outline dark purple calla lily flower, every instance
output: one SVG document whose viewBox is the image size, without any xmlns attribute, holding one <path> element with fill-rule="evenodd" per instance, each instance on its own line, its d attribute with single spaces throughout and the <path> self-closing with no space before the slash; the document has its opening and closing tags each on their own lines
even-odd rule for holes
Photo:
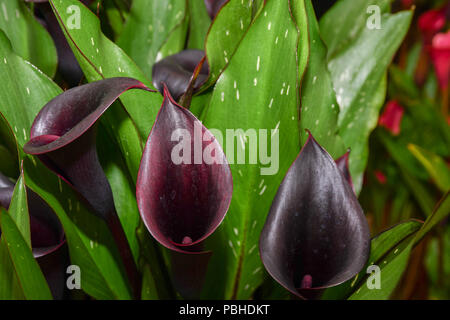
<svg viewBox="0 0 450 320">
<path fill-rule="evenodd" d="M 215 231 L 224 218 L 230 204 L 232 193 L 232 176 L 227 160 L 220 145 L 214 137 L 192 113 L 174 101 L 166 87 L 164 91 L 164 100 L 147 142 L 138 175 L 136 196 L 140 213 L 148 230 L 157 241 L 174 252 L 172 262 L 175 285 L 184 296 L 193 297 L 201 284 L 202 277 L 211 253 L 203 251 L 202 242 Z"/>
<path fill-rule="evenodd" d="M 349 150 L 342 156 L 335 161 L 337 163 L 336 164 L 343 174 L 345 178 L 351 186 L 353 190 L 354 188 L 352 178 L 350 172 L 349 166 L 349 162 L 350 150 Z"/>
<path fill-rule="evenodd" d="M 33 255 L 37 260 L 48 282 L 54 298 L 59 299 L 63 298 L 65 283 L 65 268 L 68 264 L 68 259 L 63 246 L 65 242 L 64 230 L 56 215 L 43 199 L 31 190 L 27 188 L 27 197 L 30 221 L 30 229 L 32 249 Z M 0 206 L 8 210 L 11 202 L 15 186 L 14 183 L 0 172 Z"/>
<path fill-rule="evenodd" d="M 136 267 L 127 241 L 115 209 L 111 188 L 99 162 L 96 147 L 96 122 L 101 116 L 122 93 L 131 89 L 140 89 L 150 91 L 144 84 L 137 80 L 130 78 L 110 78 L 73 88 L 56 97 L 43 107 L 35 119 L 31 129 L 31 140 L 23 147 L 26 153 L 37 155 L 41 161 L 74 188 L 93 209 L 94 213 L 106 221 L 116 241 L 132 286 L 138 295 L 139 279 Z"/>
<path fill-rule="evenodd" d="M 152 73 L 153 85 L 157 88 L 159 92 L 164 93 L 164 84 L 167 85 L 169 91 L 172 97 L 177 101 L 182 95 L 188 91 L 192 77 L 199 65 L 201 66 L 195 81 L 192 85 L 194 90 L 198 90 L 207 79 L 209 74 L 209 67 L 206 61 L 204 61 L 205 53 L 201 50 L 193 50 L 189 49 L 167 57 L 155 63 L 152 69 Z"/>
<path fill-rule="evenodd" d="M 207 11 L 211 19 L 214 19 L 219 11 L 229 0 L 204 0 Z"/>
<path fill-rule="evenodd" d="M 309 138 L 298 157 L 292 165 L 282 183 L 273 202 L 260 238 L 260 255 L 265 268 L 275 280 L 292 293 L 301 298 L 316 298 L 322 289 L 340 284 L 352 278 L 363 268 L 369 256 L 370 246 L 370 235 L 368 223 L 353 191 L 343 174 L 331 157 L 314 139 L 310 133 Z"/>
</svg>

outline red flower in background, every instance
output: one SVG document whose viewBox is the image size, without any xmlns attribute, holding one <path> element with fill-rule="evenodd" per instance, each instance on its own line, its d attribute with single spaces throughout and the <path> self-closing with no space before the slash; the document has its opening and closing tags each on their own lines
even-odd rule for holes
<svg viewBox="0 0 450 320">
<path fill-rule="evenodd" d="M 375 170 L 377 171 L 374 171 L 374 174 L 377 180 L 380 184 L 386 184 L 387 180 L 387 178 L 383 172 L 379 170 Z"/>
<path fill-rule="evenodd" d="M 445 8 L 431 10 L 426 12 L 422 14 L 419 18 L 418 25 L 419 23 L 419 28 L 424 38 L 425 45 L 430 45 L 435 34 L 439 32 L 445 25 L 446 21 L 446 8 Z"/>
<path fill-rule="evenodd" d="M 430 55 L 435 68 L 437 77 L 440 85 L 443 90 L 447 87 L 450 77 L 450 30 L 446 33 L 440 33 L 434 36 L 432 41 L 432 45 L 430 51 Z"/>
<path fill-rule="evenodd" d="M 393 100 L 393 101 L 388 102 L 386 106 L 384 111 L 379 120 L 379 125 L 385 128 L 389 131 L 394 135 L 398 135 L 401 130 L 401 123 L 404 113 L 404 109 L 397 101 Z"/>
</svg>

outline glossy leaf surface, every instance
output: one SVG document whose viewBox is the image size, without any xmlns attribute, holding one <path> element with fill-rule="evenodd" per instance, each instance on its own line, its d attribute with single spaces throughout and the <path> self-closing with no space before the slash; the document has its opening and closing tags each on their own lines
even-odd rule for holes
<svg viewBox="0 0 450 320">
<path fill-rule="evenodd" d="M 37 159 L 24 155 L 22 148 L 29 138 L 32 123 L 41 108 L 53 98 L 63 91 L 40 71 L 12 52 L 10 44 L 4 33 L 0 31 L 0 55 L 3 59 L 0 68 L 1 73 L 7 81 L 0 89 L 0 97 L 3 102 L 0 106 L 0 114 L 7 122 L 18 149 L 14 151 L 24 160 L 24 172 L 28 187 L 44 199 L 58 216 L 64 229 L 69 247 L 71 261 L 85 270 L 83 278 L 83 290 L 98 299 L 131 298 L 122 266 L 119 262 L 120 258 L 111 236 L 104 222 L 93 215 L 79 200 L 73 189 L 46 169 Z"/>
<path fill-rule="evenodd" d="M 3 61 L 0 65 L 0 72 L 5 79 L 9 79 L 0 88 L 0 94 L 2 98 L 2 102 L 0 111 L 9 124 L 18 143 L 23 146 L 28 139 L 32 123 L 34 118 L 42 107 L 52 98 L 63 91 L 39 70 L 13 52 L 11 45 L 5 34 L 0 30 L 0 55 Z"/>
<path fill-rule="evenodd" d="M 131 77 L 139 80 L 144 83 L 147 87 L 152 88 L 149 78 L 151 74 L 146 75 L 137 66 L 134 61 L 127 56 L 124 51 L 112 42 L 102 33 L 99 21 L 95 14 L 75 0 L 50 0 L 52 8 L 81 67 L 88 81 L 90 82 L 113 77 Z M 159 95 L 151 95 L 141 92 L 129 92 L 121 97 L 120 99 L 133 122 L 123 115 L 118 116 L 119 121 L 113 124 L 120 130 L 119 139 L 128 139 L 128 143 L 124 142 L 120 145 L 124 154 L 128 152 L 132 161 L 139 161 L 142 154 L 139 143 L 136 139 L 134 130 L 136 126 L 142 139 L 147 136 L 152 126 L 162 99 Z M 69 28 L 67 24 L 71 17 L 69 7 L 74 5 L 80 8 L 80 18 L 82 22 L 79 29 Z"/>
<path fill-rule="evenodd" d="M 362 182 L 362 174 L 366 167 L 368 151 L 368 137 L 377 124 L 380 109 L 384 103 L 385 95 L 385 75 L 387 68 L 400 45 L 409 27 L 413 12 L 402 12 L 395 14 L 387 13 L 389 9 L 389 0 L 381 0 L 375 3 L 368 1 L 359 1 L 356 6 L 354 1 L 341 1 L 323 16 L 320 23 L 321 34 L 325 35 L 324 40 L 329 49 L 329 66 L 340 110 L 338 122 L 339 132 L 346 148 L 351 148 L 350 167 L 356 192 L 360 193 Z M 380 11 L 380 26 L 374 25 L 373 18 L 368 11 L 369 5 L 376 5 Z M 353 18 L 348 20 L 350 12 Z"/>
<path fill-rule="evenodd" d="M 296 56 L 298 41 L 307 41 L 306 37 L 299 37 L 296 25 L 292 19 L 288 1 L 267 1 L 240 44 L 230 63 L 220 77 L 214 88 L 211 99 L 201 117 L 206 127 L 213 131 L 215 136 L 222 135 L 224 148 L 231 167 L 234 183 L 233 197 L 228 214 L 223 223 L 211 239 L 211 247 L 214 252 L 210 264 L 209 274 L 212 278 L 220 271 L 224 276 L 219 280 L 207 280 L 204 295 L 210 297 L 247 299 L 263 281 L 263 267 L 258 254 L 257 245 L 262 226 L 278 187 L 291 164 L 300 150 L 299 114 L 297 94 L 298 86 L 298 74 L 304 72 L 296 69 L 298 63 Z M 240 154 L 245 154 L 245 161 L 240 160 Z M 257 49 L 253 48 L 255 43 L 261 44 Z M 226 7 L 219 13 L 218 18 L 222 15 Z"/>
<path fill-rule="evenodd" d="M 208 63 L 211 71 L 210 76 L 204 87 L 204 89 L 214 84 L 228 64 L 235 52 L 240 42 L 248 28 L 252 20 L 252 7 L 254 3 L 253 1 L 229 0 L 222 8 L 212 23 L 206 37 L 205 48 Z"/>
<path fill-rule="evenodd" d="M 11 41 L 13 49 L 16 53 L 36 66 L 49 76 L 53 77 L 56 71 L 57 61 L 57 54 L 55 46 L 52 39 L 49 34 L 45 29 L 34 17 L 32 12 L 28 9 L 23 0 L 0 0 L 0 6 L 1 10 L 0 19 L 0 29 L 2 29 Z"/>
<path fill-rule="evenodd" d="M 204 50 L 206 36 L 210 26 L 211 20 L 206 9 L 206 7 L 202 1 L 188 1 L 190 22 L 189 23 L 188 46 L 186 46 L 190 49 L 199 49 Z"/>
</svg>

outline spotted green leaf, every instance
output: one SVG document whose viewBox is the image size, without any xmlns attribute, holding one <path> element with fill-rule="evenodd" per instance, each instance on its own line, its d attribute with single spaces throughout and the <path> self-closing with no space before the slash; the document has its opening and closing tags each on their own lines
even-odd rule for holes
<svg viewBox="0 0 450 320">
<path fill-rule="evenodd" d="M 342 52 L 356 40 L 366 28 L 370 14 L 374 12 L 372 6 L 377 6 L 381 14 L 389 12 L 391 0 L 360 0 L 356 1 L 342 0 L 336 3 L 332 8 L 325 13 L 320 22 L 320 28 L 322 32 L 322 37 L 328 48 L 328 56 L 332 58 Z"/>
<path fill-rule="evenodd" d="M 241 40 L 248 28 L 252 20 L 253 5 L 253 1 L 231 0 L 223 6 L 214 20 L 210 28 L 206 37 L 205 49 L 210 69 L 210 77 L 202 88 L 207 88 L 215 83 L 232 58 Z M 265 30 L 270 31 L 271 27 L 267 25 Z"/>
<path fill-rule="evenodd" d="M 298 110 L 298 63 L 296 54 L 299 40 L 299 33 L 290 13 L 289 0 L 277 1 L 267 1 L 240 44 L 228 66 L 216 82 L 209 105 L 202 114 L 203 122 L 221 141 L 232 170 L 234 189 L 230 208 L 220 228 L 214 233 L 210 245 L 214 253 L 209 268 L 210 275 L 216 278 L 205 281 L 205 295 L 210 297 L 248 299 L 263 280 L 263 269 L 259 255 L 258 242 L 260 233 L 274 196 L 289 167 L 296 157 L 300 149 L 300 140 Z M 245 164 L 238 160 L 237 154 L 245 151 Z M 265 146 L 273 161 L 269 164 L 264 154 Z M 261 143 L 258 148 L 259 156 L 253 148 L 257 143 Z M 234 128 L 236 136 L 229 135 Z M 224 275 L 217 280 L 218 273 Z"/>
<path fill-rule="evenodd" d="M 374 3 L 370 1 L 360 1 L 342 0 L 321 19 L 320 30 L 329 49 L 329 66 L 340 109 L 338 122 L 339 133 L 343 140 L 346 147 L 351 148 L 350 163 L 350 169 L 356 191 L 359 193 L 362 183 L 362 176 L 367 163 L 368 153 L 368 139 L 370 134 L 376 126 L 380 110 L 384 102 L 386 93 L 386 71 L 408 30 L 412 16 L 412 12 L 402 12 L 395 14 L 389 14 L 389 0 L 381 0 Z M 348 19 L 350 11 L 352 19 Z"/>
</svg>

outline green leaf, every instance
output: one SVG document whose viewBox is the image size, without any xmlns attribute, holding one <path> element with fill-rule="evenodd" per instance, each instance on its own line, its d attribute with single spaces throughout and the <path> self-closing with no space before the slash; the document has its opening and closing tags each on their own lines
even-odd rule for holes
<svg viewBox="0 0 450 320">
<path fill-rule="evenodd" d="M 369 6 L 374 5 L 378 6 L 380 9 L 380 13 L 385 13 L 389 11 L 391 0 L 360 0 L 356 1 L 346 0 L 340 0 L 332 8 L 325 13 L 320 22 L 320 29 L 322 33 L 322 37 L 328 48 L 328 56 L 332 58 L 352 45 L 355 40 L 360 37 L 366 27 L 368 17 L 367 10 Z"/>
<path fill-rule="evenodd" d="M 112 136 L 106 132 L 107 131 L 101 126 L 97 132 L 97 149 L 101 164 L 112 190 L 113 194 L 114 204 L 136 262 L 139 256 L 139 247 L 136 235 L 136 230 L 140 221 L 140 216 L 137 205 L 135 191 L 135 182 L 131 177 L 126 166 L 125 161 L 120 153 L 117 145 L 110 141 L 114 141 Z"/>
<path fill-rule="evenodd" d="M 423 51 L 423 44 L 421 41 L 417 41 L 412 48 L 409 53 L 407 59 L 407 63 L 405 68 L 405 72 L 409 77 L 413 77 L 417 68 L 418 63 L 421 55 Z"/>
<path fill-rule="evenodd" d="M 229 0 L 222 8 L 214 20 L 209 30 L 206 38 L 205 49 L 207 58 L 210 68 L 210 76 L 202 88 L 207 88 L 214 84 L 231 60 L 242 38 L 248 29 L 252 20 L 253 1 Z M 261 47 L 266 45 L 261 42 Z M 270 27 L 267 25 L 266 30 Z"/>
<path fill-rule="evenodd" d="M 402 131 L 397 139 L 399 144 L 402 145 L 403 152 L 416 162 L 418 170 L 422 172 L 422 176 L 417 172 L 413 173 L 418 177 L 428 178 L 428 174 L 423 170 L 423 166 L 414 157 L 407 148 L 408 144 L 414 144 L 427 149 L 427 150 L 445 158 L 450 156 L 450 127 L 445 119 L 440 112 L 439 107 L 425 100 L 414 100 L 404 101 L 406 109 L 405 114 L 403 118 L 401 127 Z M 421 131 L 416 129 L 421 127 Z"/>
<path fill-rule="evenodd" d="M 412 250 L 423 238 L 434 227 L 441 221 L 450 214 L 450 198 L 448 192 L 439 203 L 432 214 L 428 218 L 418 231 L 414 235 L 411 239 L 400 244 L 397 252 L 395 251 L 383 258 L 383 262 L 379 265 L 381 269 L 381 288 L 378 290 L 370 290 L 367 286 L 363 285 L 355 293 L 351 295 L 349 299 L 365 300 L 382 299 L 388 299 L 396 287 L 407 265 L 408 260 Z"/>
<path fill-rule="evenodd" d="M 193 49 L 199 49 L 204 50 L 205 44 L 206 35 L 211 24 L 211 20 L 207 12 L 206 7 L 203 1 L 193 1 L 188 1 L 189 8 L 190 22 L 188 44 L 188 48 Z"/>
<path fill-rule="evenodd" d="M 141 296 L 143 300 L 168 299 L 175 299 L 176 295 L 172 286 L 172 282 L 169 275 L 167 266 L 164 260 L 163 254 L 158 249 L 158 245 L 154 240 L 142 222 L 141 223 L 136 232 L 140 245 L 141 252 L 140 261 L 140 268 L 143 277 L 142 282 L 142 294 Z"/>
<path fill-rule="evenodd" d="M 55 84 L 48 77 L 35 67 L 14 53 L 10 43 L 5 34 L 0 29 L 0 73 L 4 80 L 2 86 L 0 86 L 0 95 L 2 103 L 0 105 L 0 112 L 11 126 L 12 131 L 17 142 L 22 146 L 28 141 L 32 123 L 35 117 L 42 107 L 51 99 L 63 91 Z"/>
<path fill-rule="evenodd" d="M 392 138 L 385 132 L 379 129 L 377 136 L 381 141 L 391 156 L 397 164 L 404 181 L 415 197 L 425 217 L 432 211 L 434 203 L 434 199 L 426 187 L 422 184 L 420 180 L 416 178 L 417 174 L 423 175 L 423 169 L 421 170 L 417 161 L 407 149 Z"/>
<path fill-rule="evenodd" d="M 367 277 L 368 279 L 367 268 L 371 265 L 377 265 L 382 269 L 386 264 L 385 262 L 388 257 L 393 256 L 395 257 L 399 252 L 402 245 L 406 240 L 410 239 L 413 234 L 419 230 L 422 225 L 419 221 L 412 220 L 397 225 L 383 232 L 371 240 L 371 253 L 368 262 L 361 272 L 352 279 L 339 286 L 327 289 L 322 297 L 323 300 L 345 299 L 347 298 L 356 292 L 367 289 Z M 382 271 L 381 275 L 382 281 L 385 274 L 386 273 Z"/>
<path fill-rule="evenodd" d="M 2 238 L 0 242 L 0 280 L 2 284 L 0 287 L 0 300 L 24 300 L 25 298 L 22 288 L 20 286 L 18 278 L 16 273 L 14 270 L 14 266 L 12 261 L 6 244 Z M 7 214 L 6 210 L 0 207 L 0 219 L 3 214 Z M 1 230 L 1 223 L 0 228 Z"/>
<path fill-rule="evenodd" d="M 407 147 L 413 155 L 420 161 L 441 191 L 446 193 L 450 188 L 450 170 L 448 167 L 446 162 L 440 157 L 433 153 L 423 149 L 418 146 L 412 144 Z"/>
<path fill-rule="evenodd" d="M 81 67 L 86 77 L 89 82 L 112 77 L 131 77 L 140 80 L 150 88 L 153 88 L 148 78 L 124 52 L 124 51 L 112 42 L 102 33 L 99 21 L 95 14 L 75 0 L 50 0 L 52 8 Z M 122 123 L 114 125 L 118 131 L 117 137 L 123 140 L 122 146 L 131 148 L 121 151 L 125 154 L 128 152 L 130 158 L 140 160 L 142 152 L 138 152 L 139 148 L 125 138 L 131 136 L 137 136 L 133 124 L 136 126 L 141 137 L 147 137 L 162 103 L 162 97 L 158 94 L 150 94 L 146 92 L 129 92 L 121 95 L 120 100 L 133 121 L 132 123 L 119 114 L 118 117 Z M 76 5 L 80 10 L 80 28 L 69 28 L 69 24 L 74 18 L 68 8 Z M 135 137 L 130 141 L 136 141 Z"/>
<path fill-rule="evenodd" d="M 28 246 L 31 248 L 30 221 L 28 207 L 27 198 L 27 194 L 23 176 L 22 172 L 19 178 L 16 183 L 8 212 L 14 221 L 22 235 Z"/>
<path fill-rule="evenodd" d="M 6 244 L 12 260 L 18 280 L 22 289 L 25 298 L 31 300 L 46 300 L 53 299 L 49 288 L 36 260 L 34 258 L 31 249 L 23 237 L 18 227 L 8 213 L 3 212 L 1 221 L 2 235 L 2 239 Z"/>
<path fill-rule="evenodd" d="M 79 266 L 81 270 L 81 289 L 96 299 L 131 299 L 131 293 L 126 274 L 118 251 L 111 234 L 104 221 L 97 217 L 81 202 L 71 187 L 48 170 L 39 162 L 25 158 L 24 163 L 24 172 L 28 187 L 41 196 L 57 215 L 64 229 L 69 249 L 70 257 L 72 263 Z"/>
<path fill-rule="evenodd" d="M 116 43 L 133 59 L 149 78 L 151 78 L 152 68 L 154 63 L 164 57 L 160 52 L 163 45 L 179 25 L 183 24 L 187 14 L 187 0 L 168 0 L 164 1 L 152 0 L 135 0 L 132 5 L 130 14 L 122 33 Z M 183 48 L 176 48 L 174 53 L 182 49 Z M 183 37 L 186 38 L 186 29 Z"/>
<path fill-rule="evenodd" d="M 433 212 L 427 219 L 422 227 L 416 235 L 413 241 L 414 245 L 418 244 L 428 232 L 444 219 L 450 215 L 450 192 L 447 192 L 440 201 L 437 205 Z"/>
<path fill-rule="evenodd" d="M 397 164 L 404 169 L 413 176 L 422 180 L 428 180 L 428 174 L 424 171 L 422 166 L 419 161 L 415 158 L 403 143 L 397 138 L 392 136 L 387 132 L 383 128 L 375 131 L 377 137 L 381 142 L 386 149 Z"/>
<path fill-rule="evenodd" d="M 390 87 L 392 87 L 392 96 L 404 95 L 408 99 L 419 99 L 420 93 L 413 76 L 408 75 L 405 71 L 394 65 L 392 65 L 389 69 L 390 83 Z"/>
<path fill-rule="evenodd" d="M 205 125 L 212 130 L 216 137 L 223 136 L 224 149 L 231 167 L 234 187 L 230 208 L 223 223 L 210 240 L 210 246 L 213 252 L 209 268 L 209 276 L 214 278 L 205 281 L 205 296 L 212 298 L 227 298 L 248 299 L 263 280 L 263 268 L 258 251 L 259 236 L 274 196 L 289 167 L 295 159 L 300 149 L 298 109 L 298 76 L 296 55 L 300 35 L 290 15 L 289 0 L 268 1 L 253 23 L 224 72 L 217 81 L 209 105 L 201 117 Z M 259 153 L 266 147 L 273 160 L 270 164 L 263 164 L 262 158 L 250 150 L 260 141 Z M 237 153 L 245 152 L 245 164 L 238 163 Z M 252 132 L 256 135 L 267 133 L 256 139 L 250 136 Z M 234 129 L 235 137 L 226 133 Z M 249 162 L 254 155 L 259 161 Z M 218 273 L 224 275 L 217 280 Z"/>
<path fill-rule="evenodd" d="M 16 145 L 16 141 L 14 137 L 13 133 L 9 125 L 4 117 L 0 115 L 0 130 L 1 144 L 7 149 L 9 154 L 15 158 L 17 161 L 17 156 L 16 154 L 17 150 Z M 18 176 L 20 174 L 18 174 L 14 176 Z"/>
<path fill-rule="evenodd" d="M 0 172 L 1 172 L 8 176 L 15 176 L 15 174 L 17 170 L 17 164 L 15 155 L 11 154 L 8 148 L 7 148 L 3 145 L 0 144 Z"/>
<path fill-rule="evenodd" d="M 355 293 L 353 293 L 349 298 L 349 300 L 383 300 L 389 298 L 400 280 L 407 265 L 409 257 L 412 247 L 406 242 L 399 244 L 397 253 L 389 253 L 383 261 L 379 261 L 380 273 L 380 289 L 370 289 L 365 282 Z"/>
<path fill-rule="evenodd" d="M 209 102 L 211 98 L 213 90 L 212 91 L 212 88 L 206 91 L 205 91 L 198 95 L 194 95 L 192 98 L 191 104 L 189 109 L 198 119 L 204 110 L 209 104 Z"/>
<path fill-rule="evenodd" d="M 3 299 L 14 299 L 18 298 L 33 299 L 53 299 L 49 288 L 36 260 L 33 256 L 31 245 L 30 225 L 27 201 L 27 195 L 23 175 L 21 175 L 16 184 L 8 214 L 5 210 L 1 212 L 1 225 L 0 260 L 0 280 L 2 284 L 2 289 L 0 289 L 0 297 Z"/>
<path fill-rule="evenodd" d="M 9 126 L 6 120 L 0 110 L 0 172 L 7 176 L 12 177 L 17 177 L 19 174 L 19 165 L 16 144 L 12 130 Z"/>
<path fill-rule="evenodd" d="M 122 34 L 124 26 L 126 22 L 129 15 L 127 8 L 127 6 L 124 1 L 120 0 L 118 1 L 115 0 L 111 1 L 99 1 L 101 5 L 100 15 L 100 19 L 102 24 L 102 30 L 106 31 L 106 30 L 110 31 L 111 36 L 110 38 L 116 39 Z M 94 1 L 94 7 L 96 5 Z"/>
<path fill-rule="evenodd" d="M 0 287 L 0 299 L 25 299 L 24 292 L 20 285 L 17 274 L 14 267 L 6 242 L 0 237 L 0 283 L 3 283 Z M 21 224 L 20 223 L 24 235 L 28 232 L 28 239 L 30 238 L 29 229 L 28 211 L 26 216 L 17 216 L 16 212 L 20 215 L 22 213 L 19 206 L 18 198 L 23 197 L 22 192 L 18 192 L 18 191 L 23 183 L 22 174 L 19 183 L 16 183 L 15 191 L 12 200 L 15 204 L 16 209 L 11 210 L 18 220 L 23 220 Z M 1 223 L 1 213 L 4 211 L 0 211 L 0 225 Z M 3 209 L 0 205 L 0 210 Z M 0 233 L 1 231 L 1 224 L 0 226 Z"/>
<path fill-rule="evenodd" d="M 427 247 L 427 252 L 425 260 L 425 263 L 430 284 L 430 299 L 435 300 L 446 300 L 450 299 L 450 226 L 445 226 L 439 236 L 439 237 L 432 238 Z"/>
<path fill-rule="evenodd" d="M 105 78 L 125 76 L 131 77 L 141 81 L 151 88 L 153 87 L 144 74 L 125 53 L 102 33 L 98 19 L 91 11 L 74 0 L 51 0 L 50 2 L 54 11 L 70 45 L 86 77 L 89 82 L 96 81 Z M 132 177 L 136 180 L 142 152 L 142 138 L 148 136 L 162 102 L 162 95 L 145 92 L 125 92 L 119 99 L 126 111 L 116 106 L 112 108 L 102 120 L 115 132 L 114 136 L 123 154 Z M 77 5 L 80 9 L 80 29 L 70 28 L 67 24 L 72 18 L 68 7 Z"/>
<path fill-rule="evenodd" d="M 143 280 L 142 285 L 142 290 L 141 299 L 144 300 L 158 300 L 159 298 L 156 287 L 155 280 L 152 276 L 150 269 L 146 268 L 144 268 L 142 276 Z"/>
<path fill-rule="evenodd" d="M 172 31 L 161 47 L 158 53 L 158 60 L 163 58 L 177 53 L 183 50 L 185 46 L 189 24 L 189 18 L 186 12 L 183 19 Z"/>
<path fill-rule="evenodd" d="M 340 138 L 337 134 L 337 126 L 339 107 L 337 103 L 332 81 L 327 65 L 327 51 L 325 46 L 321 39 L 319 32 L 319 28 L 311 2 L 307 0 L 306 5 L 307 16 L 297 18 L 299 27 L 306 27 L 309 29 L 300 31 L 304 35 L 309 34 L 309 41 L 301 42 L 307 44 L 307 48 L 299 51 L 299 58 L 308 60 L 308 65 L 302 81 L 301 96 L 301 128 L 310 130 L 316 139 L 333 157 L 337 158 L 345 153 L 345 148 Z M 305 130 L 302 130 L 302 144 L 306 143 L 307 135 Z M 304 6 L 303 1 L 295 1 L 292 5 Z M 304 66 L 301 61 L 299 69 L 301 73 Z M 296 10 L 293 12 L 301 12 L 301 10 Z"/>
<path fill-rule="evenodd" d="M 396 14 L 381 14 L 381 29 L 372 29 L 366 26 L 370 16 L 367 12 L 368 7 L 377 3 L 381 13 L 385 11 L 389 1 L 359 1 L 356 5 L 354 1 L 342 0 L 323 17 L 320 26 L 320 30 L 329 49 L 329 66 L 340 109 L 339 120 L 339 133 L 343 140 L 346 147 L 351 148 L 350 161 L 350 169 L 356 191 L 359 193 L 362 183 L 362 176 L 367 163 L 368 153 L 368 137 L 377 124 L 379 112 L 384 102 L 386 86 L 385 74 L 410 25 L 413 12 L 401 12 Z M 350 13 L 352 19 L 348 19 Z"/>
<path fill-rule="evenodd" d="M 0 63 L 0 71 L 6 80 L 4 85 L 0 87 L 0 112 L 10 125 L 15 136 L 20 157 L 24 159 L 24 172 L 28 186 L 45 200 L 58 216 L 63 226 L 68 243 L 72 262 L 80 266 L 82 273 L 82 289 L 95 298 L 99 299 L 130 298 L 130 292 L 123 267 L 113 239 L 105 223 L 83 206 L 72 188 L 58 178 L 33 157 L 25 156 L 22 150 L 23 145 L 28 140 L 31 124 L 39 109 L 55 96 L 63 91 L 40 71 L 13 53 L 8 41 L 0 30 L 0 59 L 5 57 L 6 63 Z"/>
<path fill-rule="evenodd" d="M 0 28 L 4 31 L 11 41 L 14 51 L 25 59 L 29 61 L 51 77 L 55 75 L 57 64 L 57 52 L 52 38 L 45 29 L 34 17 L 32 12 L 30 11 L 22 0 L 0 0 Z"/>
<path fill-rule="evenodd" d="M 120 100 L 114 103 L 103 115 L 101 121 L 109 132 L 112 141 L 116 142 L 122 155 L 129 173 L 135 185 L 137 178 L 137 174 L 139 170 L 141 156 L 143 151 L 142 140 L 134 124 L 123 107 L 123 105 Z"/>
</svg>

